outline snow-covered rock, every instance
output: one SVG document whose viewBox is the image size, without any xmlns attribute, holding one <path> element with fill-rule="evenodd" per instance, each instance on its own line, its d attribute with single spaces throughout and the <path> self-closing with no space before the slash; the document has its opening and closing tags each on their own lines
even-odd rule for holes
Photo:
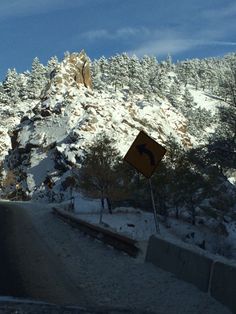
<svg viewBox="0 0 236 314">
<path fill-rule="evenodd" d="M 73 98 L 74 95 L 72 87 L 78 87 L 81 85 L 90 88 L 92 87 L 92 83 L 89 64 L 89 58 L 83 50 L 79 53 L 68 54 L 62 62 L 58 64 L 56 68 L 50 73 L 50 82 L 44 96 L 47 99 L 53 95 L 57 95 L 57 100 L 59 95 L 60 94 L 67 94 L 67 96 Z"/>
<path fill-rule="evenodd" d="M 24 119 L 30 118 L 33 114 L 32 109 L 39 101 L 32 101 L 27 100 L 27 101 L 20 102 L 16 104 L 12 104 L 0 103 L 0 114 L 1 118 L 0 125 L 0 161 L 3 161 L 8 153 L 8 150 L 11 149 L 13 144 L 10 137 L 14 138 L 14 133 L 17 126 L 21 123 L 21 120 L 24 116 Z"/>
<path fill-rule="evenodd" d="M 81 156 L 96 138 L 98 134 L 105 133 L 113 139 L 115 145 L 123 157 L 141 129 L 149 134 L 156 141 L 163 145 L 168 136 L 173 136 L 177 142 L 187 149 L 194 146 L 198 143 L 196 138 L 187 132 L 187 119 L 163 96 L 155 95 L 150 101 L 140 94 L 130 94 L 126 88 L 115 91 L 114 87 L 104 91 L 92 90 L 89 68 L 89 59 L 83 51 L 79 54 L 75 53 L 67 55 L 63 61 L 57 65 L 55 70 L 51 74 L 51 79 L 44 95 L 37 101 L 27 101 L 16 104 L 12 115 L 10 106 L 6 107 L 9 112 L 6 121 L 2 121 L 0 131 L 2 135 L 0 141 L 0 148 L 3 152 L 1 156 L 5 159 L 7 166 L 17 174 L 17 180 L 30 197 L 37 197 L 43 193 L 53 197 L 53 192 L 59 194 L 63 180 L 70 172 L 72 166 L 79 163 Z M 208 96 L 190 90 L 194 97 L 195 102 L 202 102 L 203 98 L 207 101 Z M 48 189 L 44 182 L 49 175 L 53 181 L 52 190 Z"/>
</svg>

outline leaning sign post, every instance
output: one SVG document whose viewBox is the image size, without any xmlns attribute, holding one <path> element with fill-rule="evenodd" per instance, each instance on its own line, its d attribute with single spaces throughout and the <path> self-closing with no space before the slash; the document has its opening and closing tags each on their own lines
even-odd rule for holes
<svg viewBox="0 0 236 314">
<path fill-rule="evenodd" d="M 166 152 L 165 148 L 159 144 L 143 131 L 140 132 L 130 147 L 124 158 L 124 160 L 134 167 L 137 171 L 141 173 L 148 179 L 150 188 L 154 215 L 156 230 L 158 233 L 160 232 L 159 227 L 156 208 L 153 193 L 152 185 L 151 181 L 151 177 L 162 159 Z"/>
</svg>

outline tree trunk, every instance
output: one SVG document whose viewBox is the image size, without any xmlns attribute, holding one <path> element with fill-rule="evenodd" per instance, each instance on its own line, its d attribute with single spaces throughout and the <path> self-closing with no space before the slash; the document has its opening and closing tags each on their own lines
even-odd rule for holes
<svg viewBox="0 0 236 314">
<path fill-rule="evenodd" d="M 191 206 L 192 220 L 192 225 L 195 225 L 196 223 L 196 214 L 194 204 L 192 200 L 191 202 Z"/>
<path fill-rule="evenodd" d="M 104 197 L 102 192 L 101 199 L 101 207 L 100 211 L 99 224 L 103 223 L 102 222 L 102 218 L 104 209 Z"/>
<path fill-rule="evenodd" d="M 74 206 L 73 193 L 73 188 L 71 185 L 70 190 L 70 201 L 71 199 L 70 207 L 70 211 L 73 211 L 74 210 Z"/>
<path fill-rule="evenodd" d="M 159 213 L 166 218 L 168 215 L 167 211 L 166 204 L 164 197 L 159 193 L 158 192 L 159 207 Z"/>
<path fill-rule="evenodd" d="M 112 214 L 112 207 L 111 202 L 109 198 L 110 197 L 106 197 L 107 204 L 109 213 Z"/>
<path fill-rule="evenodd" d="M 179 209 L 178 205 L 175 205 L 175 212 L 176 216 L 175 214 L 177 220 L 178 218 L 179 220 Z"/>
</svg>

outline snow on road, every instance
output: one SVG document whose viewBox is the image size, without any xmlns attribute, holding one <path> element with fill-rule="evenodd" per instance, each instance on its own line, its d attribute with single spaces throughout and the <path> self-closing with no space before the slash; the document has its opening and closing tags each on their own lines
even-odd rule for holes
<svg viewBox="0 0 236 314">
<path fill-rule="evenodd" d="M 63 265 L 66 273 L 71 280 L 82 292 L 86 297 L 84 301 L 87 305 L 123 307 L 134 309 L 145 310 L 149 309 L 159 314 L 194 313 L 222 314 L 231 313 L 225 307 L 206 294 L 201 292 L 192 285 L 181 281 L 175 278 L 175 276 L 139 259 L 132 258 L 85 235 L 76 229 L 72 228 L 63 222 L 59 220 L 52 214 L 50 206 L 45 204 L 15 203 L 22 210 L 27 211 L 35 228 L 45 243 L 57 256 Z"/>
</svg>

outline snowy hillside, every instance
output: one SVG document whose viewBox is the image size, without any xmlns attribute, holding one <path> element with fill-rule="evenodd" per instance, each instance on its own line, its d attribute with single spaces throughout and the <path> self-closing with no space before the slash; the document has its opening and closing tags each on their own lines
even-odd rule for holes
<svg viewBox="0 0 236 314">
<path fill-rule="evenodd" d="M 10 137 L 12 133 L 13 133 L 16 126 L 20 124 L 21 120 L 22 117 L 26 115 L 28 116 L 32 115 L 32 107 L 34 107 L 38 101 L 23 101 L 25 102 L 20 102 L 12 106 L 12 104 L 0 104 L 1 117 L 0 128 L 0 135 L 1 133 L 0 142 L 0 160 L 3 160 L 8 152 L 9 149 L 11 149 L 11 144 Z"/>
<path fill-rule="evenodd" d="M 160 210 L 160 214 L 179 217 L 196 224 L 202 216 L 224 225 L 226 220 L 233 221 L 236 215 L 235 166 L 235 131 L 234 126 L 235 108 L 229 93 L 226 96 L 227 86 L 222 89 L 222 80 L 216 80 L 216 70 L 219 62 L 227 68 L 227 58 L 220 60 L 206 60 L 198 63 L 194 60 L 174 65 L 169 61 L 158 64 L 154 58 L 145 57 L 140 60 L 126 55 L 116 56 L 108 60 L 102 58 L 93 62 L 90 77 L 89 58 L 82 52 L 67 55 L 60 64 L 56 58 L 51 59 L 46 67 L 40 64 L 37 58 L 33 61 L 31 73 L 17 74 L 10 70 L 6 79 L 2 84 L 0 92 L 0 109 L 1 113 L 0 130 L 1 134 L 0 147 L 4 170 L 2 196 L 12 199 L 30 199 L 38 201 L 61 201 L 71 198 L 72 188 L 65 184 L 67 178 L 73 176 L 73 169 L 82 167 L 84 154 L 98 141 L 100 135 L 104 134 L 110 138 L 113 145 L 123 157 L 139 132 L 143 130 L 159 143 L 167 148 L 167 155 L 164 161 L 164 171 L 162 167 L 153 178 L 155 194 Z M 140 206 L 150 211 L 150 203 L 144 181 L 141 177 L 142 186 L 136 185 L 137 192 L 131 205 L 140 201 Z M 74 195 L 80 195 L 75 188 Z M 228 227 L 222 227 L 227 234 Z M 19 86 L 20 78 L 23 83 Z"/>
<path fill-rule="evenodd" d="M 149 102 L 145 101 L 142 96 L 134 96 L 130 98 L 123 92 L 116 92 L 111 93 L 88 90 L 83 87 L 70 89 L 66 90 L 70 96 L 70 100 L 65 99 L 64 95 L 58 94 L 43 102 L 38 104 L 34 109 L 35 114 L 30 118 L 25 117 L 23 122 L 16 127 L 17 133 L 16 139 L 18 148 L 22 154 L 27 153 L 27 166 L 21 165 L 20 171 L 27 174 L 27 184 L 30 194 L 41 186 L 47 174 L 55 171 L 58 163 L 64 163 L 65 167 L 68 165 L 76 164 L 84 149 L 95 139 L 97 134 L 103 132 L 111 136 L 120 151 L 124 155 L 140 130 L 144 130 L 160 143 L 164 143 L 166 138 L 170 135 L 173 135 L 179 143 L 185 147 L 191 147 L 196 144 L 196 140 L 186 132 L 186 120 L 182 114 L 178 112 L 167 100 L 156 97 L 155 101 Z M 11 166 L 14 167 L 14 159 L 11 155 Z M 60 179 L 54 174 L 56 182 Z M 27 167 L 30 162 L 31 168 Z"/>
<path fill-rule="evenodd" d="M 191 147 L 195 142 L 194 138 L 186 133 L 186 118 L 171 105 L 167 99 L 156 96 L 152 101 L 145 100 L 143 95 L 130 95 L 126 89 L 117 91 L 111 89 L 110 92 L 92 90 L 76 83 L 73 79 L 77 67 L 76 63 L 71 71 L 73 64 L 69 66 L 72 76 L 64 76 L 68 71 L 68 62 L 64 60 L 57 69 L 57 75 L 52 79 L 49 89 L 45 93 L 44 99 L 36 104 L 32 103 L 33 114 L 27 116 L 22 111 L 22 123 L 14 121 L 15 130 L 11 139 L 15 144 L 9 159 L 9 165 L 19 177 L 22 188 L 26 190 L 29 196 L 34 197 L 45 190 L 44 181 L 48 174 L 52 175 L 55 185 L 54 190 L 59 192 L 62 178 L 69 174 L 69 170 L 72 165 L 78 163 L 83 152 L 96 138 L 96 134 L 105 133 L 114 140 L 114 145 L 118 147 L 123 156 L 140 130 L 144 130 L 156 140 L 163 144 L 168 135 L 173 135 L 179 143 L 185 147 Z M 17 103 L 18 107 L 27 108 L 27 103 Z M 4 141 L 9 143 L 9 138 Z"/>
<path fill-rule="evenodd" d="M 162 143 L 169 134 L 173 134 L 180 143 L 185 146 L 192 146 L 191 137 L 185 133 L 186 128 L 184 117 L 176 112 L 176 110 L 165 100 L 157 99 L 155 103 L 148 103 L 143 101 L 142 97 L 134 97 L 132 100 L 128 99 L 124 100 L 125 94 L 121 93 L 100 93 L 83 88 L 77 89 L 71 88 L 68 93 L 72 95 L 70 101 L 66 103 L 62 95 L 56 96 L 39 104 L 34 111 L 38 111 L 32 118 L 26 119 L 17 127 L 17 146 L 22 154 L 27 154 L 27 164 L 21 166 L 20 171 L 27 174 L 27 186 L 31 195 L 35 188 L 40 188 L 47 174 L 53 172 L 55 181 L 61 181 L 55 172 L 59 163 L 63 164 L 69 170 L 68 166 L 77 163 L 84 149 L 95 139 L 97 134 L 104 132 L 110 136 L 121 152 L 123 156 L 140 130 L 144 130 L 160 143 Z M 14 167 L 14 160 L 12 155 L 11 160 L 11 166 Z M 43 117 L 42 112 L 47 112 L 47 116 Z M 29 169 L 28 164 L 32 165 Z"/>
</svg>

